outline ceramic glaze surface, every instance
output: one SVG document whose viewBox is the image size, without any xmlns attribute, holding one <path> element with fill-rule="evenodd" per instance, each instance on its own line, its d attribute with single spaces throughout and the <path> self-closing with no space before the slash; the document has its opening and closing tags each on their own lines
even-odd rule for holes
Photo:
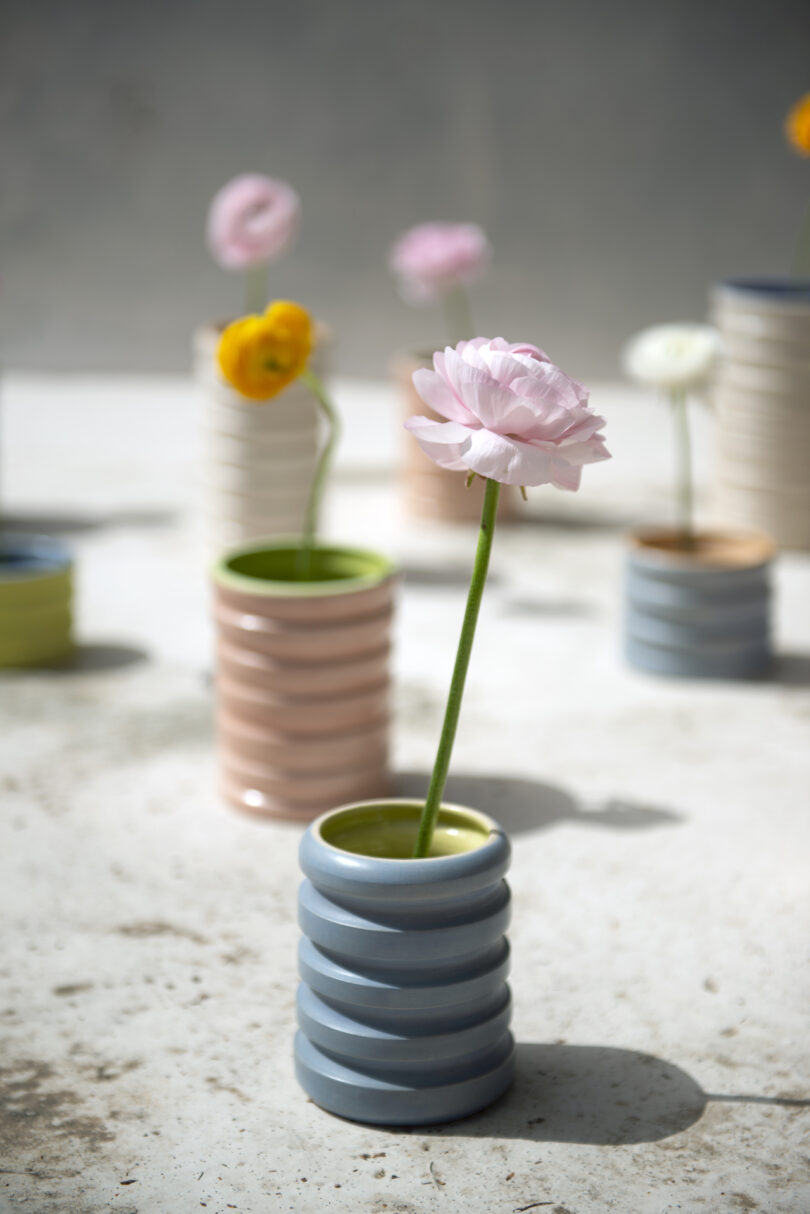
<svg viewBox="0 0 810 1214">
<path fill-rule="evenodd" d="M 18 667 L 44 665 L 65 660 L 73 650 L 72 624 L 73 568 L 69 551 L 62 545 L 49 539 L 7 536 L 0 541 L 0 667 Z"/>
<path fill-rule="evenodd" d="M 641 532 L 631 539 L 625 574 L 625 653 L 630 666 L 651 673 L 676 677 L 731 679 L 759 677 L 767 672 L 771 664 L 771 593 L 770 582 L 772 547 L 763 535 L 741 533 L 704 537 L 703 550 L 693 555 L 655 544 L 656 535 Z"/>
<path fill-rule="evenodd" d="M 407 859 L 416 837 L 421 802 L 394 801 L 348 806 L 325 816 L 308 827 L 299 852 L 304 877 L 299 896 L 299 920 L 303 934 L 299 951 L 298 1032 L 295 1043 L 296 1072 L 303 1089 L 322 1107 L 348 1119 L 383 1125 L 424 1125 L 459 1119 L 481 1109 L 501 1095 L 512 1082 L 514 1045 L 510 1031 L 511 999 L 507 982 L 509 951 L 505 935 L 510 915 L 510 894 L 504 878 L 510 859 L 509 841 L 497 825 L 483 815 L 455 806 L 442 806 L 435 849 L 426 860 Z"/>
<path fill-rule="evenodd" d="M 716 463 L 716 513 L 720 521 L 764 530 L 783 547 L 810 548 L 810 382 L 810 281 L 731 281 L 714 289 L 713 316 L 722 337 L 724 354 L 713 395 L 717 420 Z"/>
<path fill-rule="evenodd" d="M 217 656 L 216 699 L 221 786 L 225 799 L 236 808 L 259 815 L 309 820 L 332 806 L 360 798 L 385 795 L 389 790 L 390 639 L 396 575 L 390 563 L 374 552 L 325 546 L 314 550 L 309 581 L 302 581 L 296 545 L 291 540 L 273 545 L 244 546 L 218 561 L 213 572 Z"/>
<path fill-rule="evenodd" d="M 208 549 L 214 556 L 233 545 L 261 537 L 297 534 L 301 531 L 320 444 L 320 430 L 317 405 L 310 391 L 297 380 L 269 402 L 246 401 L 223 380 L 216 365 L 216 350 L 222 327 L 204 326 L 194 335 L 194 372 L 203 394 L 202 430 L 203 436 L 202 491 Z M 324 375 L 326 331 L 317 329 L 318 346 L 311 362 L 318 376 Z"/>
</svg>

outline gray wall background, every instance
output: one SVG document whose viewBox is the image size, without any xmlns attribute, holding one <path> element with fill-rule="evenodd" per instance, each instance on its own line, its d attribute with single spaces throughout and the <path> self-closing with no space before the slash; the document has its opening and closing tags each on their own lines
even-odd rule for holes
<svg viewBox="0 0 810 1214">
<path fill-rule="evenodd" d="M 386 250 L 401 228 L 428 219 L 476 220 L 486 226 L 495 250 L 492 271 L 473 297 L 479 332 L 539 341 L 569 372 L 592 377 L 616 374 L 618 345 L 637 328 L 654 321 L 703 317 L 710 281 L 731 274 L 786 271 L 810 187 L 810 164 L 790 153 L 781 134 L 785 110 L 810 84 L 810 4 L 805 0 L 669 0 L 488 0 L 216 0 L 24 0 L 2 0 L 0 52 L 0 294 L 2 359 L 11 368 L 185 370 L 192 326 L 239 310 L 242 284 L 210 263 L 202 235 L 212 193 L 233 174 L 250 169 L 288 178 L 304 198 L 304 223 L 298 247 L 274 270 L 273 294 L 298 298 L 337 330 L 341 370 L 379 373 L 395 348 L 444 343 L 439 316 L 401 304 L 385 265 Z"/>
</svg>

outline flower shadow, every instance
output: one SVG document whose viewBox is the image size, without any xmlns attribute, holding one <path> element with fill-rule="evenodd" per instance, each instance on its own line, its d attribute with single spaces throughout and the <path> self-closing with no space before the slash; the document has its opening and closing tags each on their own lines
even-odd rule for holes
<svg viewBox="0 0 810 1214">
<path fill-rule="evenodd" d="M 766 1104 L 796 1110 L 810 1109 L 810 1099 L 706 1093 L 686 1071 L 669 1062 L 639 1051 L 613 1047 L 534 1043 L 523 1043 L 516 1046 L 516 1080 L 510 1091 L 490 1108 L 468 1119 L 434 1128 L 440 1135 L 476 1138 L 506 1138 L 591 1145 L 625 1145 L 657 1141 L 685 1131 L 699 1120 L 709 1102 Z"/>
<path fill-rule="evenodd" d="M 683 821 L 683 815 L 672 810 L 617 798 L 613 798 L 600 805 L 586 806 L 561 787 L 540 781 L 496 775 L 458 773 L 449 776 L 444 800 L 472 806 L 496 819 L 505 830 L 512 835 L 545 829 L 558 822 L 566 821 L 589 827 L 618 830 L 635 830 L 674 825 Z M 424 797 L 429 781 L 428 772 L 399 772 L 394 780 L 396 796 Z"/>
</svg>

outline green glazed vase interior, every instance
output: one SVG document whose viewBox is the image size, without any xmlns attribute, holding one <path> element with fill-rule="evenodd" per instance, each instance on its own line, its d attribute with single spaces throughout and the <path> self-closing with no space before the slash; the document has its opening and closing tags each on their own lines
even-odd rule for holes
<svg viewBox="0 0 810 1214">
<path fill-rule="evenodd" d="M 214 573 L 219 582 L 234 589 L 260 591 L 263 585 L 275 593 L 300 593 L 304 589 L 311 593 L 351 590 L 379 583 L 394 572 L 393 564 L 379 553 L 340 546 L 318 545 L 312 549 L 306 564 L 302 566 L 298 540 L 253 546 L 228 553 L 217 563 Z"/>
<path fill-rule="evenodd" d="M 421 803 L 391 803 L 381 802 L 348 808 L 331 815 L 320 828 L 321 837 L 328 845 L 353 854 L 392 860 L 408 860 L 412 858 L 417 836 L 422 807 Z M 428 859 L 462 854 L 482 847 L 488 842 L 492 829 L 488 819 L 474 811 L 442 806 Z"/>
</svg>

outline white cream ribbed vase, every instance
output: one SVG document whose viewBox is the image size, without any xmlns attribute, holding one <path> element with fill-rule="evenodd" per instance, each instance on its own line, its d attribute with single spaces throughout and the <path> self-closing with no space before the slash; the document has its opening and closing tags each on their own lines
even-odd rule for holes
<svg viewBox="0 0 810 1214">
<path fill-rule="evenodd" d="M 721 333 L 723 352 L 715 393 L 717 420 L 717 452 L 715 512 L 719 522 L 764 530 L 782 547 L 810 549 L 810 280 L 733 281 L 715 287 L 712 300 L 714 321 Z"/>
<path fill-rule="evenodd" d="M 216 350 L 223 326 L 208 325 L 196 330 L 193 348 L 195 377 L 202 390 L 202 487 L 206 544 L 210 556 L 215 559 L 226 549 L 255 539 L 298 534 L 301 530 L 321 440 L 317 405 L 310 391 L 298 380 L 267 402 L 248 401 L 232 389 L 220 374 L 216 360 Z M 318 347 L 311 361 L 318 376 L 323 376 L 324 330 L 320 330 Z"/>
</svg>

